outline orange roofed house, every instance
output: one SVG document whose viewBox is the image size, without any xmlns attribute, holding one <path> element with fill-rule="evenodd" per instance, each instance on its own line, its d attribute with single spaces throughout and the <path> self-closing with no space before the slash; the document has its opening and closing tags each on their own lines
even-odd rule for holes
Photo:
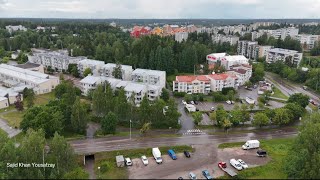
<svg viewBox="0 0 320 180">
<path fill-rule="evenodd" d="M 176 76 L 176 80 L 174 81 L 173 82 L 173 91 L 176 92 L 184 92 L 189 94 L 198 93 L 207 94 L 211 92 L 212 91 L 222 91 L 223 88 L 228 87 L 232 87 L 237 88 L 239 85 L 238 81 L 238 77 L 235 75 L 227 73 L 223 73 L 221 74 L 201 75 L 195 76 L 189 75 L 191 76 Z"/>
</svg>

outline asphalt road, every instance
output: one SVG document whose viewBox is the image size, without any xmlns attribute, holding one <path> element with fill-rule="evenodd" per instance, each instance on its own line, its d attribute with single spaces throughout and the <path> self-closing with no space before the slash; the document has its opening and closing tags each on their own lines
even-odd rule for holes
<svg viewBox="0 0 320 180">
<path fill-rule="evenodd" d="M 284 94 L 289 96 L 296 93 L 301 93 L 307 95 L 312 99 L 319 104 L 320 102 L 320 96 L 317 94 L 307 90 L 305 90 L 300 86 L 302 85 L 295 84 L 290 82 L 290 84 L 288 81 L 284 80 L 278 76 L 274 75 L 270 73 L 266 72 L 265 76 L 266 80 L 270 81 L 270 82 L 274 83 L 275 86 L 281 90 Z"/>
<path fill-rule="evenodd" d="M 277 131 L 267 132 L 248 133 L 238 134 L 210 135 L 188 136 L 177 137 L 161 138 L 153 138 L 133 139 L 131 140 L 127 139 L 110 141 L 110 138 L 90 139 L 78 140 L 70 141 L 71 146 L 72 146 L 77 154 L 93 154 L 99 152 L 119 150 L 131 149 L 164 146 L 185 145 L 208 145 L 224 143 L 229 142 L 237 142 L 246 141 L 250 139 L 269 139 L 291 137 L 297 135 L 297 130 L 290 128 Z"/>
<path fill-rule="evenodd" d="M 181 115 L 179 119 L 179 121 L 181 125 L 181 129 L 179 131 L 180 134 L 187 132 L 187 130 L 191 130 L 194 129 L 195 125 L 194 124 L 193 119 L 192 117 L 188 115 L 184 109 L 184 104 L 182 104 L 182 98 L 175 98 L 176 102 L 178 105 L 178 110 L 180 114 L 181 112 Z"/>
</svg>

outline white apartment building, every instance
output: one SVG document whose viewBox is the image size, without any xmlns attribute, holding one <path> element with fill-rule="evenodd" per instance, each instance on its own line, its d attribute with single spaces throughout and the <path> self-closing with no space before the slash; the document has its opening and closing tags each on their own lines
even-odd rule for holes
<svg viewBox="0 0 320 180">
<path fill-rule="evenodd" d="M 227 69 L 225 70 L 230 70 L 230 67 L 234 65 L 243 64 L 249 64 L 249 61 L 245 56 L 241 55 L 235 55 L 231 56 L 226 54 L 227 53 L 215 53 L 207 55 L 207 58 L 208 64 L 219 64 L 224 67 Z"/>
<path fill-rule="evenodd" d="M 299 29 L 297 28 L 293 28 L 289 27 L 291 28 L 283 28 L 275 30 L 272 31 L 272 36 L 276 39 L 281 38 L 283 41 L 286 37 L 290 36 L 289 37 L 293 38 L 298 35 L 299 31 Z"/>
<path fill-rule="evenodd" d="M 37 64 L 40 64 L 46 67 L 47 69 L 49 66 L 53 69 L 60 72 L 65 71 L 68 69 L 69 64 L 78 64 L 78 62 L 86 58 L 81 56 L 77 57 L 70 57 L 67 50 L 62 50 L 54 51 L 38 49 L 32 49 L 32 54 L 28 55 L 28 58 L 29 62 Z"/>
<path fill-rule="evenodd" d="M 152 70 L 144 69 L 140 69 L 138 68 L 132 72 L 132 82 L 138 82 L 147 84 L 151 85 L 160 86 L 161 88 L 165 88 L 166 80 L 166 72 L 164 71 Z"/>
<path fill-rule="evenodd" d="M 188 38 L 188 32 L 178 32 L 176 33 L 175 34 L 175 41 L 179 42 L 186 41 Z"/>
<path fill-rule="evenodd" d="M 237 76 L 236 76 L 232 74 L 225 73 L 221 74 L 213 74 L 209 75 L 191 76 L 193 75 L 187 76 L 176 76 L 176 80 L 174 81 L 173 82 L 173 91 L 176 92 L 184 92 L 190 94 L 196 93 L 207 94 L 211 92 L 212 91 L 222 91 L 223 88 L 229 87 L 238 88 L 239 85 Z"/>
<path fill-rule="evenodd" d="M 27 28 L 21 25 L 14 26 L 10 25 L 8 25 L 7 27 L 6 25 L 6 30 L 10 33 L 17 31 L 27 31 Z"/>
<path fill-rule="evenodd" d="M 210 85 L 210 80 L 207 76 L 203 75 L 198 75 L 200 76 L 176 76 L 176 81 L 173 82 L 173 91 L 176 92 L 183 92 L 191 94 L 196 93 L 208 94 L 210 92 L 211 88 L 210 89 L 211 83 Z"/>
<path fill-rule="evenodd" d="M 256 22 L 250 25 L 250 27 L 254 30 L 258 29 L 260 26 L 266 26 L 264 27 L 269 26 L 276 24 L 274 23 L 276 22 Z"/>
<path fill-rule="evenodd" d="M 42 73 L 20 68 L 17 67 L 4 64 L 0 64 L 0 82 L 5 86 L 10 88 L 13 87 L 28 86 L 32 88 L 36 94 L 43 94 L 51 92 L 56 86 L 60 83 L 59 78 L 47 75 Z"/>
<path fill-rule="evenodd" d="M 98 85 L 99 85 L 105 82 L 106 80 L 106 78 L 102 76 L 95 76 L 89 75 L 80 81 L 81 86 L 81 90 L 83 94 L 84 95 L 88 95 L 89 91 L 92 90 L 96 89 Z"/>
<path fill-rule="evenodd" d="M 229 45 L 236 45 L 238 43 L 239 39 L 239 37 L 237 36 L 225 35 L 219 34 L 215 34 L 217 35 L 212 35 L 212 39 L 214 43 L 222 43 L 226 42 L 231 44 Z"/>
<path fill-rule="evenodd" d="M 117 65 L 112 63 L 107 63 L 109 64 L 106 64 L 102 67 L 101 72 L 101 76 L 110 77 L 114 77 L 113 75 L 114 69 L 115 69 Z M 120 79 L 124 80 L 129 81 L 131 80 L 132 73 L 133 71 L 132 66 L 126 65 L 121 65 L 122 78 Z"/>
<path fill-rule="evenodd" d="M 232 66 L 230 71 L 229 71 L 226 73 L 231 74 L 237 76 L 238 84 L 240 86 L 244 85 L 245 83 L 245 82 L 249 81 L 252 76 L 252 66 L 248 64 L 242 64 L 240 65 L 236 65 Z"/>
<path fill-rule="evenodd" d="M 302 61 L 303 53 L 299 53 L 298 51 L 285 49 L 278 48 L 274 48 L 267 51 L 266 62 L 268 63 L 272 63 L 278 61 L 282 61 L 288 63 L 290 63 L 296 66 L 299 66 L 301 59 Z"/>
<path fill-rule="evenodd" d="M 300 41 L 300 43 L 303 48 L 303 49 L 308 50 L 312 50 L 310 49 L 314 48 L 315 44 L 319 42 L 320 38 L 319 38 L 320 36 L 318 35 L 304 34 L 300 34 L 295 37 L 296 40 Z"/>
<path fill-rule="evenodd" d="M 84 71 L 88 68 L 91 69 L 93 75 L 98 76 L 99 76 L 102 68 L 105 64 L 104 61 L 93 60 L 89 59 L 85 59 L 78 62 L 78 70 L 80 75 L 83 76 Z"/>
<path fill-rule="evenodd" d="M 258 49 L 258 58 L 262 58 L 267 56 L 267 52 L 271 49 L 275 47 L 272 46 L 259 46 Z"/>
<path fill-rule="evenodd" d="M 4 97 L 0 97 L 0 109 L 8 108 L 9 107 L 8 98 Z"/>
<path fill-rule="evenodd" d="M 257 55 L 256 51 L 258 50 L 256 50 L 258 47 L 258 42 L 256 41 L 239 41 L 237 50 L 238 54 L 238 55 L 242 55 L 249 59 L 257 59 Z"/>
</svg>

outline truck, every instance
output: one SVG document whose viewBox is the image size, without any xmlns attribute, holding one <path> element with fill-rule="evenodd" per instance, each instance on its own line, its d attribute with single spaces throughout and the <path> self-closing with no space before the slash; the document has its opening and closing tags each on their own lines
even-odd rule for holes
<svg viewBox="0 0 320 180">
<path fill-rule="evenodd" d="M 248 140 L 242 147 L 242 149 L 246 150 L 258 148 L 260 147 L 260 142 L 257 140 Z"/>
<path fill-rule="evenodd" d="M 161 153 L 158 147 L 154 147 L 156 148 L 152 148 L 152 152 L 153 156 L 156 161 L 157 165 L 158 164 L 162 163 Z"/>
<path fill-rule="evenodd" d="M 233 169 L 228 168 L 226 162 L 220 162 L 219 161 L 218 166 L 222 171 L 226 172 L 229 176 L 233 177 L 237 176 L 237 173 L 232 170 Z"/>
</svg>

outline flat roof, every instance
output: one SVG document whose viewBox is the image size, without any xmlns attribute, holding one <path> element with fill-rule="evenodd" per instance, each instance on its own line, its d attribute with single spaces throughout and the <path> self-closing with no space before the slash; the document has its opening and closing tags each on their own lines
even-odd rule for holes
<svg viewBox="0 0 320 180">
<path fill-rule="evenodd" d="M 101 61 L 89 59 L 85 59 L 80 61 L 79 60 L 79 64 L 86 63 L 86 64 L 95 65 L 104 65 L 105 64 L 104 61 Z"/>
<path fill-rule="evenodd" d="M 298 53 L 298 51 L 294 50 L 285 49 L 279 48 L 273 48 L 269 50 L 266 52 L 271 52 L 275 53 L 286 54 Z"/>
<path fill-rule="evenodd" d="M 19 64 L 15 66 L 21 68 L 26 69 L 35 68 L 40 66 L 40 64 L 37 64 L 28 62 L 24 64 Z"/>
<path fill-rule="evenodd" d="M 147 88 L 146 85 L 142 84 L 134 83 L 130 82 L 130 84 L 129 82 L 125 88 L 125 91 L 129 92 L 133 92 L 138 93 L 146 89 Z"/>
<path fill-rule="evenodd" d="M 88 76 L 84 78 L 80 81 L 80 83 L 89 84 L 93 84 L 100 80 L 102 80 L 102 79 L 99 75 L 98 77 L 96 76 Z"/>
<path fill-rule="evenodd" d="M 116 64 L 112 63 L 108 63 L 106 64 L 102 67 L 111 67 L 115 68 L 116 66 Z M 132 69 L 132 66 L 126 65 L 124 65 L 120 64 L 122 69 Z"/>
<path fill-rule="evenodd" d="M 146 69 L 142 69 L 138 68 L 136 69 L 131 73 L 134 74 L 140 74 L 155 75 L 160 75 L 158 76 L 166 75 L 166 72 L 164 71 L 154 70 Z"/>
<path fill-rule="evenodd" d="M 43 83 L 49 81 L 49 76 L 45 74 L 40 73 L 29 70 L 16 67 L 2 64 L 0 64 L 0 74 L 2 74 L 19 79 L 37 84 Z"/>
</svg>

